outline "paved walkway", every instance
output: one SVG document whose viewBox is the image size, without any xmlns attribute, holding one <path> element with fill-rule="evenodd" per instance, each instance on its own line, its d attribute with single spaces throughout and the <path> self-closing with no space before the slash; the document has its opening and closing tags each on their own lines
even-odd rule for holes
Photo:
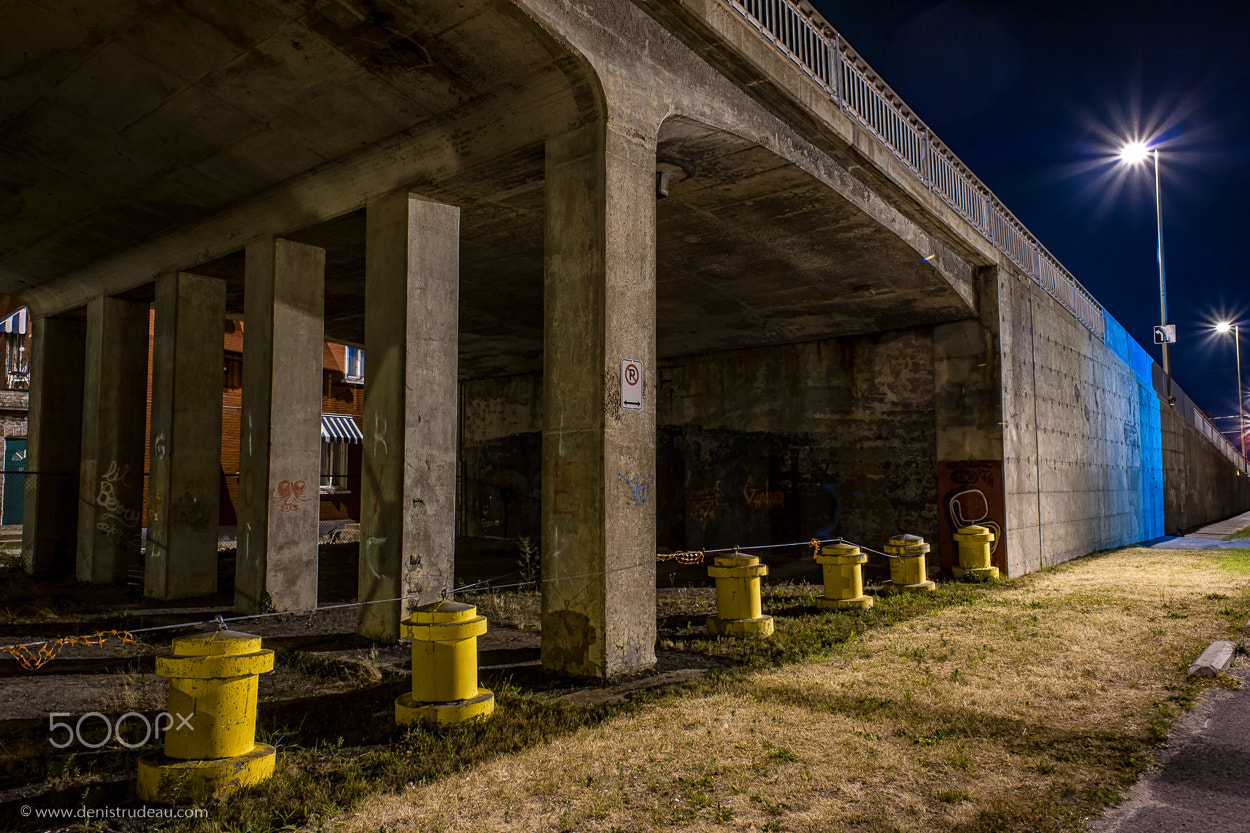
<svg viewBox="0 0 1250 833">
<path fill-rule="evenodd" d="M 1224 542 L 1223 538 L 1250 526 L 1250 511 L 1240 515 L 1212 524 L 1181 537 L 1168 536 L 1144 543 L 1142 546 L 1161 549 L 1209 549 L 1250 548 L 1250 538 L 1236 539 Z"/>
<path fill-rule="evenodd" d="M 1145 775 L 1128 793 L 1125 800 L 1090 828 L 1095 833 L 1250 833 L 1250 671 L 1244 655 L 1238 655 L 1229 673 L 1242 681 L 1242 689 L 1233 691 L 1212 686 L 1195 708 L 1178 722 L 1158 756 L 1159 766 Z M 1147 546 L 1175 549 L 1212 549 L 1238 545 L 1250 548 L 1250 539 L 1226 542 L 1217 540 L 1250 525 L 1250 512 L 1181 537 L 1162 539 Z"/>
</svg>

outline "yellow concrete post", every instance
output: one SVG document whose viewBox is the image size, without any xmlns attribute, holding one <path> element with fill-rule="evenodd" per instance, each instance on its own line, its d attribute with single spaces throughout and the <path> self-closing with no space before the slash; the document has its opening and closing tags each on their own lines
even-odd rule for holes
<svg viewBox="0 0 1250 833">
<path fill-rule="evenodd" d="M 167 706 L 171 726 L 165 737 L 164 755 L 147 755 L 139 761 L 137 792 L 140 799 L 151 802 L 175 802 L 194 794 L 227 792 L 265 780 L 273 773 L 276 754 L 274 747 L 255 742 L 258 675 L 274 669 L 273 651 L 261 649 L 261 637 L 225 630 L 201 632 L 173 640 L 173 655 L 156 658 L 156 674 L 170 679 Z"/>
<path fill-rule="evenodd" d="M 968 576 L 982 578 L 998 578 L 999 569 L 991 565 L 991 549 L 995 534 L 988 528 L 976 524 L 959 529 L 953 536 L 958 548 L 959 565 L 951 569 L 956 579 Z"/>
<path fill-rule="evenodd" d="M 396 723 L 400 725 L 448 725 L 489 716 L 494 710 L 493 693 L 478 686 L 477 638 L 487 632 L 487 619 L 477 615 L 475 606 L 444 600 L 416 608 L 410 618 L 401 623 L 401 636 L 412 641 L 412 691 L 402 694 L 395 702 Z"/>
<path fill-rule="evenodd" d="M 771 616 L 761 615 L 760 578 L 768 573 L 768 567 L 759 563 L 759 558 L 736 553 L 726 556 L 717 556 L 708 570 L 709 577 L 716 578 L 717 615 L 705 620 L 710 634 L 737 637 L 752 635 L 767 636 L 774 632 L 774 624 Z"/>
<path fill-rule="evenodd" d="M 823 546 L 815 560 L 823 567 L 824 596 L 817 599 L 817 606 L 824 608 L 839 609 L 856 608 L 867 609 L 873 606 L 874 600 L 863 592 L 862 565 L 868 560 L 857 545 L 842 543 Z"/>
<path fill-rule="evenodd" d="M 886 589 L 892 591 L 903 590 L 915 592 L 935 590 L 935 583 L 927 579 L 925 556 L 931 549 L 921 536 L 907 534 L 892 537 L 883 550 L 888 554 L 895 557 L 890 558 L 891 581 L 887 582 Z"/>
</svg>

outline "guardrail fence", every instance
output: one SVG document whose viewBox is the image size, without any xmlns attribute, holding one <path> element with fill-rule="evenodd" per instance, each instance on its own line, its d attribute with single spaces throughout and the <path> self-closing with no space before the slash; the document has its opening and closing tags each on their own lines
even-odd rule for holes
<svg viewBox="0 0 1250 833">
<path fill-rule="evenodd" d="M 818 12 L 796 0 L 725 0 L 781 52 L 788 57 L 837 103 L 841 111 L 853 117 L 985 238 L 1062 305 L 1100 340 L 1106 342 L 1105 310 L 969 169 L 959 160 L 852 49 Z M 1227 439 L 1198 409 L 1190 409 L 1190 421 L 1242 471 L 1250 475 L 1250 464 Z"/>
</svg>

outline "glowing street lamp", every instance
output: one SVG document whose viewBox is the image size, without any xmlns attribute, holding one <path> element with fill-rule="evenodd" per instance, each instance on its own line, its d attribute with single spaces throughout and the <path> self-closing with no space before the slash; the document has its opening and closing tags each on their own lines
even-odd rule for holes
<svg viewBox="0 0 1250 833">
<path fill-rule="evenodd" d="M 1239 416 L 1238 428 L 1241 442 L 1241 452 L 1244 459 L 1246 455 L 1246 431 L 1241 378 L 1239 339 L 1239 324 L 1230 322 L 1219 322 L 1215 328 L 1217 333 L 1222 334 L 1233 333 L 1236 347 L 1236 364 Z"/>
<path fill-rule="evenodd" d="M 1149 156 L 1153 156 L 1157 226 L 1157 256 L 1159 272 L 1161 323 L 1155 330 L 1155 343 L 1161 344 L 1163 364 L 1166 380 L 1166 394 L 1168 404 L 1174 405 L 1175 400 L 1172 394 L 1169 354 L 1169 344 L 1175 342 L 1175 326 L 1167 323 L 1166 285 L 1165 280 L 1163 237 L 1162 229 L 1158 149 L 1149 147 L 1145 142 L 1135 141 L 1127 144 L 1121 149 L 1120 160 L 1132 166 L 1144 162 Z"/>
</svg>

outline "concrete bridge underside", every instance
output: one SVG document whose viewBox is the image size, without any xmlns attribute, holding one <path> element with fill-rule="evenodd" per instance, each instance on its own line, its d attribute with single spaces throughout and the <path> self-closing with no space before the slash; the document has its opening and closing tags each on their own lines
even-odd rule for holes
<svg viewBox="0 0 1250 833">
<path fill-rule="evenodd" d="M 278 0 L 74 5 L 13 0 L 0 23 L 26 50 L 0 72 L 0 150 L 9 198 L 0 246 L 0 290 L 25 299 L 37 320 L 24 552 L 29 571 L 75 571 L 82 581 L 115 581 L 138 560 L 138 528 L 147 527 L 146 593 L 172 599 L 215 590 L 222 318 L 246 322 L 237 610 L 315 607 L 316 505 L 303 491 L 318 480 L 319 363 L 322 337 L 366 348 L 361 576 L 362 634 L 393 640 L 405 609 L 452 589 L 457 510 L 485 522 L 504 491 L 533 498 L 516 531 L 542 538 L 544 665 L 560 672 L 612 676 L 654 663 L 655 549 L 715 546 L 729 536 L 827 532 L 870 539 L 905 530 L 948 537 L 951 511 L 995 519 L 1005 534 L 998 561 L 1014 573 L 1074 554 L 1094 536 L 1108 542 L 1143 532 L 1131 511 L 1123 527 L 1049 547 L 1043 529 L 1045 495 L 1065 490 L 1068 474 L 1046 485 L 1047 438 L 1006 423 L 1042 397 L 1047 371 L 1080 375 L 1098 363 L 1089 345 L 1046 365 L 1030 333 L 1030 360 L 1020 359 L 1025 317 L 1065 315 L 720 2 L 598 0 L 575 7 L 542 0 Z M 132 424 L 143 402 L 148 308 L 156 307 L 148 518 L 138 518 L 145 440 Z M 621 408 L 621 360 L 644 367 L 644 408 Z M 1088 476 L 1093 492 L 1117 478 L 1140 492 L 1142 473 L 1128 458 Z M 1138 390 L 1109 370 L 1108 389 L 1139 407 Z M 467 504 L 454 506 L 459 465 Z M 1051 457 L 1068 454 L 1057 431 Z"/>
</svg>

